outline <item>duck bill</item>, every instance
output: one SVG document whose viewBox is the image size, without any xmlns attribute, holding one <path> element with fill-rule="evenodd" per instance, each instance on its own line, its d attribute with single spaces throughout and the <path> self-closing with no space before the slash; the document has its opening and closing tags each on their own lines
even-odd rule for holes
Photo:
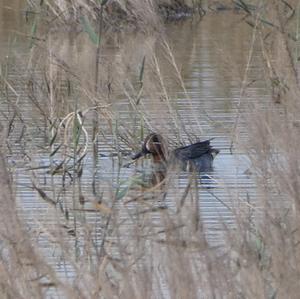
<svg viewBox="0 0 300 299">
<path fill-rule="evenodd" d="M 141 151 L 136 154 L 132 156 L 132 160 L 136 160 L 144 156 L 145 156 L 146 152 L 145 154 L 143 151 Z"/>
</svg>

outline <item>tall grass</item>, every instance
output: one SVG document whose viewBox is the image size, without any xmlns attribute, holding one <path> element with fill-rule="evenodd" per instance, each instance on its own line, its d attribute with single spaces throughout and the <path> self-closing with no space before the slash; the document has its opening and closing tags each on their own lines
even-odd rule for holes
<svg viewBox="0 0 300 299">
<path fill-rule="evenodd" d="M 297 298 L 299 293 L 299 239 L 299 184 L 300 180 L 299 153 L 299 95 L 298 62 L 294 54 L 298 52 L 298 44 L 292 38 L 290 19 L 285 2 L 269 2 L 267 8 L 248 10 L 244 7 L 251 26 L 255 26 L 254 38 L 260 43 L 265 63 L 264 67 L 266 81 L 274 88 L 274 75 L 279 83 L 280 98 L 270 104 L 267 110 L 257 112 L 255 103 L 248 109 L 254 111 L 248 118 L 248 140 L 242 143 L 238 131 L 234 130 L 236 145 L 244 148 L 252 162 L 251 172 L 257 183 L 257 201 L 235 202 L 228 208 L 234 217 L 234 229 L 222 222 L 224 243 L 219 247 L 211 246 L 200 212 L 199 188 L 206 188 L 198 184 L 197 177 L 191 174 L 184 188 L 179 188 L 176 174 L 166 178 L 166 184 L 152 187 L 142 185 L 137 177 L 123 183 L 120 178 L 123 146 L 136 147 L 147 129 L 157 129 L 148 115 L 147 106 L 152 105 L 143 101 L 153 88 L 159 88 L 171 117 L 174 134 L 180 144 L 185 129 L 168 95 L 168 88 L 161 74 L 160 63 L 156 56 L 147 55 L 147 47 L 153 52 L 152 44 L 144 46 L 138 58 L 124 52 L 122 57 L 130 58 L 139 76 L 139 84 L 132 84 L 126 76 L 126 67 L 116 60 L 110 61 L 117 64 L 112 74 L 123 73 L 108 80 L 111 69 L 101 59 L 101 49 L 95 45 L 91 65 L 96 64 L 92 72 L 80 72 L 67 54 L 73 45 L 68 44 L 62 53 L 56 53 L 56 46 L 61 40 L 54 40 L 52 34 L 46 35 L 47 44 L 36 43 L 31 52 L 32 61 L 38 62 L 46 58 L 46 63 L 28 70 L 28 99 L 42 120 L 47 143 L 49 164 L 43 180 L 51 179 L 51 192 L 45 188 L 38 172 L 41 168 L 36 158 L 38 147 L 34 145 L 25 146 L 36 132 L 25 132 L 23 149 L 30 162 L 27 171 L 32 173 L 33 187 L 53 220 L 50 225 L 37 219 L 33 230 L 27 228 L 17 207 L 12 176 L 15 170 L 12 165 L 9 172 L 5 148 L 11 137 L 10 128 L 16 117 L 27 128 L 30 122 L 20 104 L 18 93 L 3 75 L 2 82 L 6 89 L 13 92 L 18 101 L 6 100 L 12 112 L 7 125 L 3 124 L 0 160 L 0 183 L 2 190 L 0 198 L 1 243 L 0 264 L 0 288 L 3 298 L 40 298 L 60 296 L 70 298 Z M 93 198 L 82 190 L 81 178 L 86 169 L 86 154 L 89 149 L 88 124 L 92 112 L 95 119 L 92 142 L 98 137 L 118 152 L 117 185 L 100 180 Z M 119 121 L 111 97 L 117 95 L 125 92 L 140 128 L 133 132 Z M 171 50 L 167 45 L 166 52 L 179 82 L 183 84 Z M 148 13 L 139 1 L 134 1 L 137 19 Z M 59 20 L 62 16 L 61 5 L 46 3 Z M 85 9 L 92 9 L 82 2 L 72 2 L 72 15 L 81 14 L 76 5 L 83 5 Z M 162 200 L 170 196 L 175 207 L 166 208 Z M 86 220 L 88 212 L 97 216 L 90 221 Z M 48 247 L 45 253 L 40 247 L 43 240 Z M 156 78 L 155 85 L 147 83 L 147 78 Z M 101 167 L 94 154 L 94 168 Z M 72 190 L 72 206 L 66 194 Z M 51 258 L 47 252 L 60 252 Z M 99 35 L 102 42 L 107 42 L 106 37 Z M 246 73 L 243 89 L 248 85 Z M 112 87 L 110 97 L 106 91 Z M 159 130 L 166 131 L 167 125 Z M 113 141 L 107 139 L 113 135 Z"/>
</svg>

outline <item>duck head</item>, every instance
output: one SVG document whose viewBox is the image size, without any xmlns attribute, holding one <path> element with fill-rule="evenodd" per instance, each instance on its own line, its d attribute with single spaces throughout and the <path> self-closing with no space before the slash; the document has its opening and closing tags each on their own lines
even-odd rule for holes
<svg viewBox="0 0 300 299">
<path fill-rule="evenodd" d="M 146 137 L 142 147 L 141 151 L 136 154 L 131 158 L 135 160 L 139 158 L 148 154 L 151 154 L 152 157 L 155 162 L 165 162 L 167 158 L 167 146 L 165 141 L 162 136 L 156 133 L 151 133 Z"/>
</svg>

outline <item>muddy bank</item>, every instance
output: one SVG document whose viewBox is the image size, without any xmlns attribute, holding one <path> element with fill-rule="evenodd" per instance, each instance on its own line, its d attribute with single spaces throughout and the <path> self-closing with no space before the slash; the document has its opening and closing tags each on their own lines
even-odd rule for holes
<svg viewBox="0 0 300 299">
<path fill-rule="evenodd" d="M 70 2 L 65 0 L 54 0 L 54 5 L 49 6 L 49 4 L 44 2 L 39 3 L 31 2 L 25 9 L 26 15 L 30 16 L 35 27 L 39 29 L 43 28 L 42 35 L 48 31 L 66 31 L 75 33 L 79 33 L 85 31 L 96 44 L 99 36 L 105 32 L 111 32 L 132 30 L 136 30 L 149 33 L 160 31 L 163 23 L 184 20 L 194 16 L 198 18 L 203 16 L 208 12 L 218 12 L 232 10 L 243 9 L 238 1 L 234 2 L 230 1 L 203 1 L 181 0 L 162 0 L 150 1 L 146 0 L 142 1 L 138 0 L 105 0 L 97 2 L 84 3 L 77 1 Z"/>
</svg>

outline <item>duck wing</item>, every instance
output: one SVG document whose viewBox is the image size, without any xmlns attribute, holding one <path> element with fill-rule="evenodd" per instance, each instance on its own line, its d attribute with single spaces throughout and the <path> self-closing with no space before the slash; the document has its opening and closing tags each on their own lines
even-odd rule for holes
<svg viewBox="0 0 300 299">
<path fill-rule="evenodd" d="M 181 147 L 174 150 L 174 153 L 177 158 L 183 160 L 194 159 L 198 158 L 203 155 L 209 152 L 212 148 L 210 144 L 210 140 L 205 140 L 207 141 L 197 142 L 197 143 L 186 146 Z"/>
</svg>

